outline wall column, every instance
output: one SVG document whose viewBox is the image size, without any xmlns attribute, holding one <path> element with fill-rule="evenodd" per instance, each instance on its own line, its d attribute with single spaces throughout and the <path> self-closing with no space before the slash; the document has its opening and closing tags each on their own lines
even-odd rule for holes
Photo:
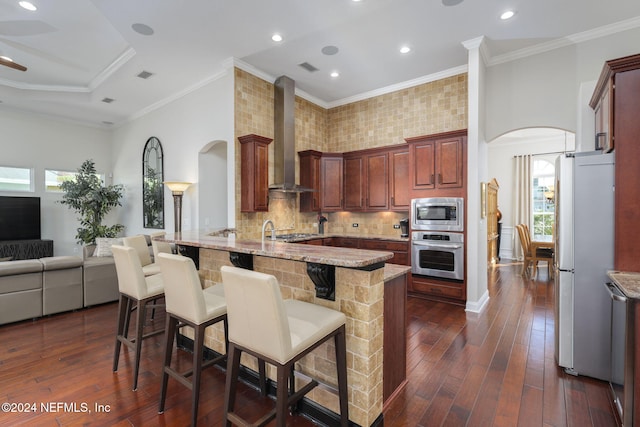
<svg viewBox="0 0 640 427">
<path fill-rule="evenodd" d="M 480 188 L 481 182 L 488 182 L 488 159 L 484 128 L 484 95 L 486 63 L 484 36 L 463 42 L 464 47 L 468 49 L 468 131 L 467 210 L 467 260 L 466 264 L 467 272 L 467 297 L 466 310 L 472 312 L 481 312 L 488 300 L 487 279 L 487 227 L 486 218 L 481 218 L 481 205 Z"/>
</svg>

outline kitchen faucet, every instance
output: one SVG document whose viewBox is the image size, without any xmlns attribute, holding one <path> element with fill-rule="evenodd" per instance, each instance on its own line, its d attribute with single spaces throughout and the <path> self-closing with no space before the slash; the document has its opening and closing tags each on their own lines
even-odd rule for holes
<svg viewBox="0 0 640 427">
<path fill-rule="evenodd" d="M 271 240 L 276 240 L 275 230 L 275 226 L 271 220 L 265 220 L 262 227 L 262 242 L 264 242 L 265 238 L 265 234 L 267 225 L 271 223 Z"/>
</svg>

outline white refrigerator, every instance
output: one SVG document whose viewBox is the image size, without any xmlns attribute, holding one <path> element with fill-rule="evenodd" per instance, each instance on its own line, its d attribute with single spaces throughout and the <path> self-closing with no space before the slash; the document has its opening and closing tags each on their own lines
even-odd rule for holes
<svg viewBox="0 0 640 427">
<path fill-rule="evenodd" d="M 608 281 L 607 272 L 614 268 L 614 153 L 591 152 L 559 156 L 556 161 L 555 201 L 555 296 L 556 300 L 555 333 L 555 356 L 558 363 L 567 373 L 587 376 L 608 381 L 610 376 L 610 346 L 611 302 L 603 284 Z"/>
</svg>

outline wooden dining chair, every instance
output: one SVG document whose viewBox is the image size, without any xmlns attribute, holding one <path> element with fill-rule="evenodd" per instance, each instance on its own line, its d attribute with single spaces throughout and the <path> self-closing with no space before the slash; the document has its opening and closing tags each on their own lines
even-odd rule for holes
<svg viewBox="0 0 640 427">
<path fill-rule="evenodd" d="M 546 261 L 548 266 L 549 277 L 553 277 L 553 249 L 549 250 L 546 248 L 540 248 L 536 243 L 532 241 L 528 226 L 524 224 L 518 224 L 516 227 L 522 248 L 524 260 L 523 264 L 522 275 L 528 275 L 529 267 L 533 266 L 534 273 L 537 273 L 538 261 Z"/>
</svg>

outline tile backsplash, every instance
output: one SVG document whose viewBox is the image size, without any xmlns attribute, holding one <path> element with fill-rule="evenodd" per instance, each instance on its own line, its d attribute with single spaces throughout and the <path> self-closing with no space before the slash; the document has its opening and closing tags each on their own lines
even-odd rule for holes
<svg viewBox="0 0 640 427">
<path fill-rule="evenodd" d="M 406 138 L 467 128 L 467 74 L 461 74 L 439 80 L 329 109 L 325 109 L 296 96 L 295 129 L 297 151 L 312 149 L 325 152 L 343 152 L 404 143 Z M 267 219 L 271 219 L 281 233 L 297 232 L 308 233 L 318 233 L 317 213 L 299 213 L 299 196 L 295 194 L 280 195 L 271 192 L 268 212 L 240 213 L 240 149 L 237 137 L 253 133 L 272 139 L 274 133 L 273 120 L 273 84 L 240 69 L 235 69 L 235 113 L 236 181 L 236 229 L 246 235 L 260 237 L 262 224 Z M 325 225 L 325 233 L 363 236 L 370 235 L 400 236 L 400 230 L 392 228 L 399 220 L 408 216 L 408 212 L 390 212 L 368 213 L 339 212 L 325 214 L 329 221 Z M 274 142 L 269 145 L 269 181 L 273 184 L 273 154 Z M 296 181 L 299 182 L 299 172 L 296 159 Z M 352 227 L 353 222 L 360 225 L 356 228 Z"/>
<path fill-rule="evenodd" d="M 365 237 L 370 235 L 391 236 L 399 237 L 401 233 L 401 229 L 394 229 L 394 225 L 398 224 L 401 219 L 408 217 L 409 212 L 387 212 L 367 213 L 345 212 L 338 212 L 325 215 L 329 220 L 325 225 L 325 233 Z M 353 224 L 359 224 L 355 228 Z"/>
</svg>

